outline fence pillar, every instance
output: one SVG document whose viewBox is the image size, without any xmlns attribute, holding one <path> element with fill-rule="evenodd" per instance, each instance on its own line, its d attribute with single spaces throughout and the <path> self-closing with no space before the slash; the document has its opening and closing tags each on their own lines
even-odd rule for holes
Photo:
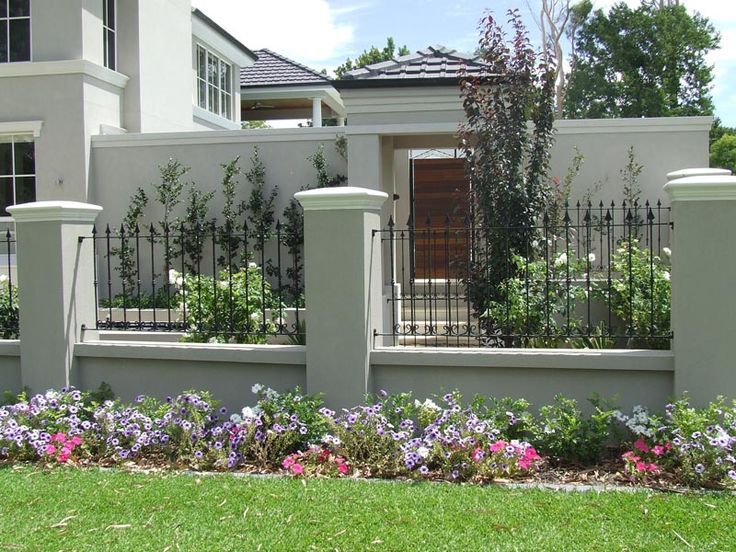
<svg viewBox="0 0 736 552">
<path fill-rule="evenodd" d="M 98 206 L 66 201 L 41 201 L 7 208 L 16 222 L 17 244 L 17 265 L 19 292 L 21 367 L 22 384 L 35 392 L 67 386 L 71 383 L 74 345 L 79 339 L 83 323 L 94 328 L 95 315 L 94 294 L 94 252 L 91 242 L 80 243 L 79 236 L 90 236 L 94 221 L 102 208 Z"/>
<path fill-rule="evenodd" d="M 337 187 L 298 192 L 295 196 L 305 210 L 305 277 L 307 322 L 307 392 L 312 393 L 324 393 L 327 404 L 334 408 L 359 405 L 370 388 L 369 356 L 372 345 L 373 328 L 381 328 L 381 304 L 382 284 L 380 236 L 373 236 L 373 231 L 380 229 L 380 210 L 388 195 L 379 191 L 353 187 Z"/>
<path fill-rule="evenodd" d="M 672 180 L 664 186 L 672 201 L 674 228 L 672 251 L 672 325 L 674 334 L 675 374 L 675 395 L 687 391 L 695 404 L 702 405 L 722 394 L 736 399 L 736 355 L 733 343 L 736 332 L 736 294 L 732 288 L 736 278 L 736 177 L 724 175 L 692 176 Z"/>
</svg>

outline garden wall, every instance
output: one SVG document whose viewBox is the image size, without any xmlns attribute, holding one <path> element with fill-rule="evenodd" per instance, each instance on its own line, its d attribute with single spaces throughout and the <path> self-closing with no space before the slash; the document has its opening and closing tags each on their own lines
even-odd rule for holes
<svg viewBox="0 0 736 552">
<path fill-rule="evenodd" d="M 161 206 L 153 202 L 153 184 L 160 181 L 159 165 L 165 164 L 169 158 L 175 158 L 192 169 L 183 179 L 196 183 L 198 189 L 204 192 L 215 191 L 215 196 L 210 204 L 210 217 L 222 217 L 222 165 L 240 156 L 240 166 L 245 173 L 251 168 L 250 159 L 257 144 L 266 172 L 266 190 L 279 186 L 276 209 L 278 217 L 297 191 L 316 182 L 316 172 L 308 158 L 315 154 L 319 146 L 323 146 L 330 174 L 347 174 L 346 162 L 335 149 L 335 137 L 343 132 L 335 128 L 311 128 L 139 134 L 96 136 L 92 138 L 91 172 L 89 202 L 103 206 L 104 210 L 97 222 L 99 228 L 108 222 L 117 230 L 125 214 L 131 196 L 139 186 L 149 194 L 149 204 L 144 221 L 160 221 Z M 247 200 L 252 187 L 242 174 L 237 192 L 237 202 Z M 179 205 L 178 212 L 183 212 L 183 205 Z M 181 200 L 187 198 L 185 189 Z"/>
<path fill-rule="evenodd" d="M 139 393 L 161 398 L 194 389 L 210 391 L 213 396 L 229 408 L 235 408 L 252 402 L 251 387 L 258 382 L 282 392 L 297 387 L 306 389 L 306 348 L 299 346 L 251 346 L 157 343 L 101 342 L 78 343 L 75 347 L 76 363 L 71 375 L 73 384 L 82 389 L 97 389 L 102 382 L 108 383 L 117 396 L 125 400 L 133 400 Z"/>
<path fill-rule="evenodd" d="M 657 410 L 668 401 L 674 390 L 674 355 L 669 351 L 606 350 L 518 350 L 444 350 L 411 348 L 405 349 L 385 348 L 371 351 L 372 386 L 375 392 L 383 388 L 390 393 L 411 391 L 419 398 L 459 389 L 467 399 L 477 394 L 498 397 L 523 397 L 535 405 L 550 404 L 556 394 L 563 394 L 584 403 L 595 394 L 608 398 L 615 398 L 618 405 L 628 409 L 635 405 L 645 405 Z"/>
<path fill-rule="evenodd" d="M 0 393 L 7 391 L 15 392 L 19 392 L 22 387 L 20 359 L 20 345 L 18 340 L 0 340 Z"/>
</svg>

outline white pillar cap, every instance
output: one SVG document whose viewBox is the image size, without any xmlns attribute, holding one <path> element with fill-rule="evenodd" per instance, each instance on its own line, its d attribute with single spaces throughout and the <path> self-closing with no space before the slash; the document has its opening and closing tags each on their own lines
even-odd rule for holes
<svg viewBox="0 0 736 552">
<path fill-rule="evenodd" d="M 41 201 L 11 206 L 6 209 L 17 222 L 69 222 L 90 223 L 94 222 L 98 215 L 103 209 L 101 206 L 77 202 L 52 200 L 54 201 Z"/>
<path fill-rule="evenodd" d="M 694 176 L 672 180 L 665 185 L 664 189 L 670 196 L 673 201 L 705 201 L 728 200 L 736 200 L 736 177 L 723 175 L 717 176 Z"/>
<path fill-rule="evenodd" d="M 730 170 L 718 168 L 690 168 L 688 169 L 683 169 L 667 173 L 667 180 L 669 181 L 682 178 L 702 176 L 729 176 L 732 174 Z"/>
<path fill-rule="evenodd" d="M 347 186 L 343 187 L 322 188 L 304 191 L 296 193 L 294 197 L 299 201 L 305 211 L 322 210 L 379 210 L 383 204 L 388 198 L 388 194 L 380 191 L 364 188 Z"/>
</svg>

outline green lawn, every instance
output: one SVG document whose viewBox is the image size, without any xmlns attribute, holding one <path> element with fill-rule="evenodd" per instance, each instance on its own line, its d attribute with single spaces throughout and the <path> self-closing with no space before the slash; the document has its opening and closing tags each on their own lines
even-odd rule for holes
<svg viewBox="0 0 736 552">
<path fill-rule="evenodd" d="M 472 546 L 474 550 L 735 550 L 736 541 L 736 497 L 721 495 L 683 495 L 640 492 L 571 493 L 444 484 L 246 477 L 132 474 L 119 471 L 82 470 L 61 468 L 50 470 L 0 468 L 0 550 L 66 551 L 163 550 L 207 551 L 212 550 L 463 550 Z"/>
</svg>

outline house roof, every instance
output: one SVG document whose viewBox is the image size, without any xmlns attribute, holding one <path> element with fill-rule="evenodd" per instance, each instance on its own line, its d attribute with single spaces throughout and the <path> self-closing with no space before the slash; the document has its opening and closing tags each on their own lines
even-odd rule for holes
<svg viewBox="0 0 736 552">
<path fill-rule="evenodd" d="M 479 75 L 484 73 L 486 66 L 478 55 L 461 52 L 438 45 L 434 45 L 412 54 L 396 57 L 390 60 L 373 64 L 347 72 L 342 78 L 333 82 L 337 88 L 349 88 L 367 86 L 414 86 L 422 84 L 449 84 L 455 82 L 464 75 Z"/>
<path fill-rule="evenodd" d="M 310 85 L 331 85 L 330 80 L 324 75 L 306 66 L 268 49 L 260 49 L 255 52 L 258 58 L 254 65 L 242 68 L 240 74 L 241 87 L 287 86 Z"/>
<path fill-rule="evenodd" d="M 192 14 L 194 15 L 213 30 L 219 34 L 236 48 L 249 57 L 255 59 L 256 55 L 248 48 L 218 24 L 197 8 L 192 8 Z"/>
</svg>

